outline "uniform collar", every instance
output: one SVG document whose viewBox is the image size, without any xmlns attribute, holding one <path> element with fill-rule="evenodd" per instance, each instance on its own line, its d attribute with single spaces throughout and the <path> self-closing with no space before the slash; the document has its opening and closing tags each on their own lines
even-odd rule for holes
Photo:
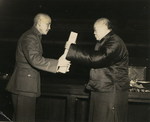
<svg viewBox="0 0 150 122">
<path fill-rule="evenodd" d="M 35 34 L 41 36 L 42 35 L 34 26 L 31 28 Z"/>
</svg>

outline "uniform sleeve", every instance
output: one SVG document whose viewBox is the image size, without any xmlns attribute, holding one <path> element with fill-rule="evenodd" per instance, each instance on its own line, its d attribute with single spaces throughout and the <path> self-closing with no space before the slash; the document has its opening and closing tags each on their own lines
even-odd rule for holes
<svg viewBox="0 0 150 122">
<path fill-rule="evenodd" d="M 92 68 L 97 68 L 109 66 L 118 61 L 119 59 L 120 61 L 120 47 L 121 49 L 119 42 L 114 40 L 110 40 L 112 41 L 108 41 L 110 42 L 104 45 L 106 46 L 103 46 L 101 50 L 96 51 L 92 50 L 84 49 L 74 44 L 71 45 L 67 55 L 67 59 L 71 61 L 74 61 L 82 63 L 86 65 L 88 65 Z"/>
<path fill-rule="evenodd" d="M 28 63 L 32 66 L 38 69 L 54 73 L 56 73 L 56 69 L 58 61 L 58 60 L 55 59 L 45 58 L 42 56 L 42 52 L 40 48 L 40 44 L 39 40 L 36 39 L 36 37 L 32 35 L 30 35 L 26 36 L 23 40 L 21 45 L 22 47 L 23 53 Z"/>
</svg>

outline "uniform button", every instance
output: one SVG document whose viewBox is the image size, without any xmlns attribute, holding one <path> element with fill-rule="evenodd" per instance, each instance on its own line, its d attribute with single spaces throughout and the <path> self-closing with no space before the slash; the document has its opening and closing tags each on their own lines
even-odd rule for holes
<svg viewBox="0 0 150 122">
<path fill-rule="evenodd" d="M 29 77 L 31 77 L 31 74 L 26 75 Z"/>
<path fill-rule="evenodd" d="M 112 110 L 116 109 L 114 108 L 116 107 L 112 107 Z"/>
</svg>

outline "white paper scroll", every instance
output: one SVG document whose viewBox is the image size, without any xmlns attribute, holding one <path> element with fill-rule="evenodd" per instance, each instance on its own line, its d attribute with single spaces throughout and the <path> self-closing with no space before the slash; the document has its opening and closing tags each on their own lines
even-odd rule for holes
<svg viewBox="0 0 150 122">
<path fill-rule="evenodd" d="M 65 43 L 71 44 L 69 46 L 74 43 L 75 45 L 78 33 L 74 32 L 71 31 L 68 41 Z M 68 54 L 68 49 L 65 49 L 64 54 L 66 58 L 67 52 Z"/>
<path fill-rule="evenodd" d="M 76 43 L 76 41 L 78 33 L 74 32 L 71 31 L 68 41 L 72 43 Z"/>
<path fill-rule="evenodd" d="M 73 42 L 75 45 L 77 37 L 78 33 L 74 32 L 71 31 L 68 41 L 65 43 L 70 44 L 69 47 Z M 59 66 L 58 72 L 65 73 L 69 71 L 70 66 L 66 67 L 66 66 L 63 67 L 62 65 L 60 68 Z M 68 52 L 68 49 L 65 49 L 64 54 L 65 60 Z"/>
</svg>

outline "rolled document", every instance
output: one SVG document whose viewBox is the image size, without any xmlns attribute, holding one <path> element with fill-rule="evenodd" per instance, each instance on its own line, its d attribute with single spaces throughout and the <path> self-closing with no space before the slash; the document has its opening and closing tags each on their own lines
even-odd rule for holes
<svg viewBox="0 0 150 122">
<path fill-rule="evenodd" d="M 71 31 L 68 41 L 65 43 L 69 45 L 68 46 L 69 48 L 71 44 L 75 44 L 76 42 L 77 37 L 78 33 L 74 32 Z M 68 49 L 65 49 L 64 54 L 66 56 L 68 52 Z"/>
<path fill-rule="evenodd" d="M 67 46 L 70 47 L 70 45 L 74 43 L 75 45 L 78 33 L 74 32 L 71 31 L 68 41 L 65 43 L 69 45 Z M 58 70 L 58 72 L 65 73 L 69 71 L 70 65 L 66 66 L 60 66 Z M 67 52 L 68 54 L 68 50 L 66 47 L 64 52 L 63 56 L 64 54 L 64 58 L 66 61 Z"/>
</svg>

